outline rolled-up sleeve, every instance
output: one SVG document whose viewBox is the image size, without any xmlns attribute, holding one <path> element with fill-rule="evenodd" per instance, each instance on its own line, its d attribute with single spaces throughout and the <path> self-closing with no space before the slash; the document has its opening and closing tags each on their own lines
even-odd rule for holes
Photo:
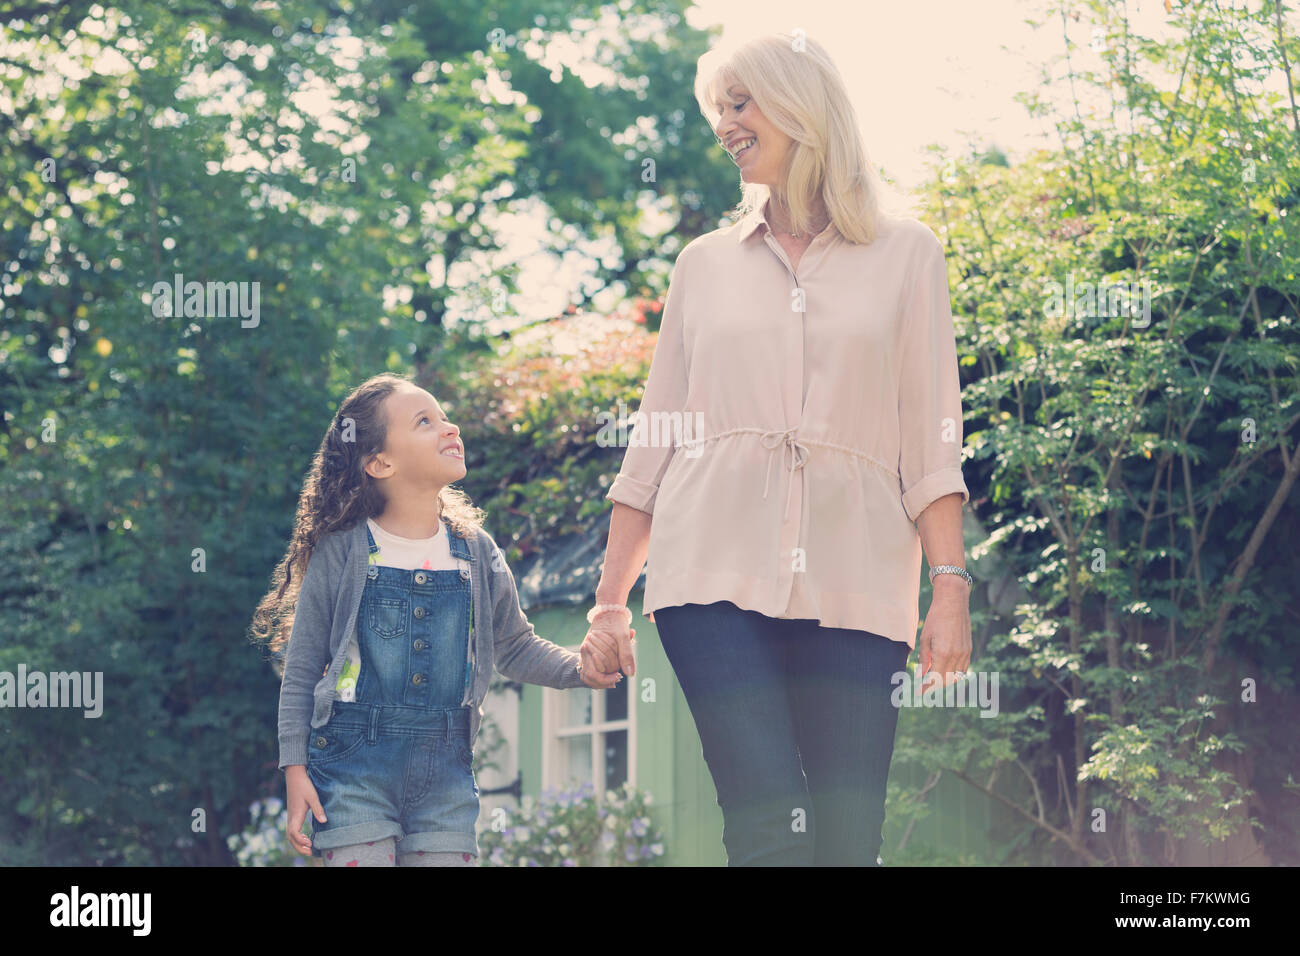
<svg viewBox="0 0 1300 956">
<path fill-rule="evenodd" d="M 898 408 L 899 424 L 899 474 L 903 508 L 913 523 L 932 501 L 959 491 L 964 505 L 970 497 L 961 472 L 962 412 L 956 344 L 943 246 L 927 227 L 902 303 Z"/>
<path fill-rule="evenodd" d="M 672 413 L 683 411 L 687 396 L 688 374 L 684 344 L 682 313 L 688 286 L 687 254 L 689 245 L 677 257 L 670 280 L 651 368 L 621 468 L 605 497 L 653 515 L 660 483 L 675 451 L 675 435 L 664 424 Z M 656 413 L 667 413 L 657 418 Z M 670 420 L 681 420 L 679 415 Z"/>
</svg>

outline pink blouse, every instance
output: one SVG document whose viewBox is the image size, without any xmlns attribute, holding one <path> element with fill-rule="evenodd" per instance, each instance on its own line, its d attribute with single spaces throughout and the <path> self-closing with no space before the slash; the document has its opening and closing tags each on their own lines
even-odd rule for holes
<svg viewBox="0 0 1300 956">
<path fill-rule="evenodd" d="M 759 209 L 737 223 L 694 239 L 677 255 L 651 369 L 622 466 L 606 497 L 652 515 L 643 613 L 678 604 L 724 601 L 777 618 L 814 619 L 826 626 L 869 631 L 915 647 L 922 551 L 914 520 L 932 501 L 955 492 L 970 500 L 961 470 L 962 414 L 956 348 L 942 244 L 928 227 L 913 218 L 884 222 L 872 244 L 851 244 L 831 224 L 814 238 L 799 260 L 797 276 Z"/>
</svg>

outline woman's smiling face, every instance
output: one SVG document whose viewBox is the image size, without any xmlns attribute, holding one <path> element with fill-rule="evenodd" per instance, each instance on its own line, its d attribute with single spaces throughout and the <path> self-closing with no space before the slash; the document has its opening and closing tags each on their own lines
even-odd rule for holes
<svg viewBox="0 0 1300 956">
<path fill-rule="evenodd" d="M 728 99 L 722 104 L 721 114 L 715 125 L 714 132 L 738 167 L 745 182 L 775 187 L 779 185 L 780 170 L 793 140 L 769 122 L 752 99 L 744 86 L 735 83 L 727 92 Z M 742 149 L 747 141 L 751 145 Z"/>
</svg>

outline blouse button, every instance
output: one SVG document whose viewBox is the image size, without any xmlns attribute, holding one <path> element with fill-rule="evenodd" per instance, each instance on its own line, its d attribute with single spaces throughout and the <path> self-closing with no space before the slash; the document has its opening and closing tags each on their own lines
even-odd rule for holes
<svg viewBox="0 0 1300 956">
<path fill-rule="evenodd" d="M 424 675 L 420 673 L 416 673 L 412 679 L 413 684 L 418 685 L 422 683 L 424 679 Z"/>
<path fill-rule="evenodd" d="M 413 612 L 414 616 L 417 618 L 422 618 L 425 613 L 425 609 L 422 607 L 416 607 Z"/>
<path fill-rule="evenodd" d="M 422 651 L 425 647 L 425 643 L 422 639 L 418 639 L 414 641 L 413 647 L 417 651 Z"/>
</svg>

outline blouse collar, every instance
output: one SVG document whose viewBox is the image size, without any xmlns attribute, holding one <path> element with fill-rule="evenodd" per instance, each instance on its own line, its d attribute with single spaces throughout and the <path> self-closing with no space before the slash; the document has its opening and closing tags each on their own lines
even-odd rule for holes
<svg viewBox="0 0 1300 956">
<path fill-rule="evenodd" d="M 762 225 L 770 231 L 770 226 L 767 222 L 765 212 L 767 202 L 766 199 L 763 205 L 754 209 L 739 221 L 736 228 L 736 239 L 738 243 L 742 243 Z M 833 221 L 813 240 L 820 238 L 825 234 L 839 235 Z"/>
</svg>

